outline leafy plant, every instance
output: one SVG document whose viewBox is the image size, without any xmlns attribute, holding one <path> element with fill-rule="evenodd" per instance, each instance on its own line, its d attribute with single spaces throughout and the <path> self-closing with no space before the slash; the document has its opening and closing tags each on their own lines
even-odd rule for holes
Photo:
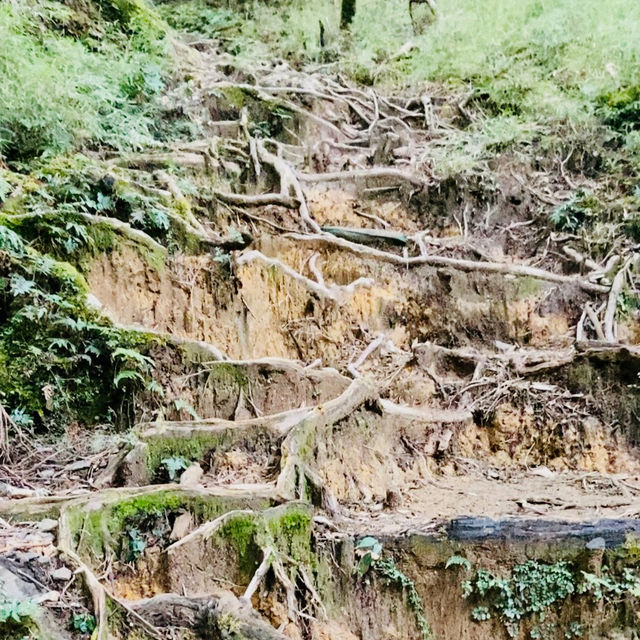
<svg viewBox="0 0 640 640">
<path fill-rule="evenodd" d="M 465 558 L 461 556 L 454 555 L 449 558 L 445 565 L 446 570 L 451 567 L 463 567 L 467 570 L 471 570 L 471 563 Z"/>
<path fill-rule="evenodd" d="M 393 558 L 386 558 L 382 556 L 383 546 L 375 537 L 367 536 L 356 543 L 356 553 L 360 557 L 355 572 L 361 577 L 367 573 L 370 569 L 375 571 L 387 584 L 393 584 L 407 594 L 407 602 L 414 615 L 417 626 L 425 640 L 431 640 L 433 636 L 430 626 L 424 614 L 424 609 L 422 601 L 415 587 L 415 583 L 403 572 L 397 567 Z"/>
<path fill-rule="evenodd" d="M 114 362 L 117 363 L 118 369 L 114 377 L 113 382 L 115 388 L 119 388 L 122 382 L 130 381 L 141 383 L 145 383 L 155 364 L 151 358 L 142 354 L 134 349 L 119 347 L 112 352 L 111 356 Z"/>
<path fill-rule="evenodd" d="M 10 417 L 12 421 L 16 426 L 21 427 L 29 427 L 33 426 L 34 422 L 33 417 L 27 413 L 24 409 L 20 408 L 16 408 L 11 411 Z"/>
<path fill-rule="evenodd" d="M 463 597 L 479 601 L 480 604 L 472 610 L 472 618 L 477 621 L 484 621 L 496 616 L 503 622 L 510 636 L 515 637 L 522 619 L 538 615 L 555 604 L 564 601 L 568 596 L 576 591 L 574 576 L 567 563 L 561 562 L 549 565 L 532 560 L 514 567 L 509 578 L 500 577 L 480 568 L 471 580 L 463 582 Z"/>
<path fill-rule="evenodd" d="M 174 405 L 176 410 L 180 412 L 184 410 L 195 420 L 199 421 L 201 419 L 197 413 L 192 405 L 184 399 L 179 398 L 174 400 Z"/>
<path fill-rule="evenodd" d="M 35 621 L 39 613 L 40 609 L 39 605 L 30 599 L 22 599 L 8 598 L 0 593 L 0 637 L 7 638 L 19 638 L 24 639 L 34 637 L 32 631 L 36 626 Z"/>
<path fill-rule="evenodd" d="M 178 472 L 185 469 L 189 466 L 189 461 L 185 458 L 181 456 L 173 456 L 162 459 L 161 462 L 165 468 L 168 474 L 171 481 L 174 481 L 177 477 Z"/>
<path fill-rule="evenodd" d="M 79 614 L 73 614 L 71 621 L 71 629 L 79 633 L 90 634 L 96 629 L 96 620 L 93 615 L 86 613 L 81 613 Z"/>
<path fill-rule="evenodd" d="M 543 638 L 552 624 L 544 619 L 549 612 L 563 605 L 570 596 L 588 594 L 598 601 L 613 603 L 626 596 L 640 597 L 640 579 L 633 570 L 627 567 L 623 568 L 620 575 L 613 575 L 606 566 L 601 575 L 581 571 L 578 575 L 574 574 L 571 565 L 565 562 L 547 564 L 531 560 L 513 567 L 509 577 L 497 576 L 486 570 L 478 569 L 472 578 L 461 582 L 463 597 L 475 603 L 470 616 L 476 623 L 496 618 L 502 622 L 510 636 L 514 637 L 518 634 L 522 620 L 531 619 L 541 623 L 534 626 L 531 633 L 531 638 Z M 582 626 L 575 620 L 563 631 L 565 638 L 570 639 L 581 637 Z M 466 566 L 458 556 L 452 556 L 446 566 Z"/>
<path fill-rule="evenodd" d="M 370 568 L 373 562 L 380 559 L 383 548 L 381 543 L 376 538 L 368 536 L 361 539 L 356 546 L 356 551 L 361 556 L 356 570 L 359 576 L 363 576 Z"/>
<path fill-rule="evenodd" d="M 597 200 L 588 193 L 581 190 L 578 190 L 573 198 L 568 202 L 561 204 L 553 210 L 549 217 L 550 221 L 559 229 L 567 232 L 574 233 L 588 220 L 593 217 L 599 212 L 600 206 Z"/>
<path fill-rule="evenodd" d="M 37 615 L 39 611 L 39 605 L 30 599 L 7 599 L 3 596 L 0 596 L 0 624 L 4 623 L 11 620 L 17 623 L 24 624 Z"/>
<path fill-rule="evenodd" d="M 129 538 L 128 547 L 129 554 L 128 559 L 130 561 L 136 561 L 144 551 L 147 545 L 145 539 L 141 537 L 140 531 L 136 528 L 132 528 L 126 531 Z"/>
<path fill-rule="evenodd" d="M 151 98 L 158 92 L 158 82 L 148 69 L 163 67 L 164 34 L 159 20 L 143 2 L 127 4 L 137 7 L 136 18 L 126 19 L 128 37 L 123 38 L 123 25 L 112 10 L 116 3 L 90 3 L 87 15 L 82 15 L 82 4 L 70 9 L 61 3 L 48 3 L 61 6 L 50 19 L 41 19 L 40 9 L 46 10 L 47 4 L 41 1 L 31 3 L 0 3 L 0 65 L 3 80 L 0 84 L 0 153 L 12 160 L 30 160 L 43 154 L 65 151 L 82 142 L 104 142 L 117 147 L 131 147 L 153 139 L 154 131 L 152 116 L 159 112 L 159 105 Z M 69 30 L 82 23 L 95 25 L 93 33 L 103 31 L 98 42 L 89 32 L 76 39 L 55 27 L 69 22 Z M 141 19 L 141 12 L 146 12 L 146 20 Z M 144 100 L 135 99 L 142 93 Z"/>
</svg>

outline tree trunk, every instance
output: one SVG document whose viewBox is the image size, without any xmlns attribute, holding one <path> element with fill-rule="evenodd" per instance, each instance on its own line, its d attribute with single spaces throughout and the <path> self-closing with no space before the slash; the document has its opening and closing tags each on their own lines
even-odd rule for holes
<svg viewBox="0 0 640 640">
<path fill-rule="evenodd" d="M 341 7 L 341 28 L 344 29 L 348 28 L 352 21 L 355 14 L 356 8 L 356 0 L 342 0 Z"/>
</svg>

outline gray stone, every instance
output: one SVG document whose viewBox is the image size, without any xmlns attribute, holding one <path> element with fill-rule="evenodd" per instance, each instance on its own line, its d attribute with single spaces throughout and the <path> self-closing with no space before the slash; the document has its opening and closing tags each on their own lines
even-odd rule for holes
<svg viewBox="0 0 640 640">
<path fill-rule="evenodd" d="M 605 539 L 601 537 L 598 537 L 591 540 L 586 544 L 586 548 L 590 550 L 600 550 L 606 548 L 606 543 Z"/>
<path fill-rule="evenodd" d="M 58 520 L 49 518 L 46 518 L 40 521 L 39 521 L 37 526 L 40 531 L 47 532 L 55 531 L 58 527 Z"/>
<path fill-rule="evenodd" d="M 203 476 L 203 470 L 198 463 L 193 463 L 181 474 L 180 481 L 180 485 L 185 486 L 193 486 L 198 484 L 201 480 Z"/>
<path fill-rule="evenodd" d="M 175 521 L 169 538 L 173 541 L 179 540 L 186 536 L 193 528 L 193 518 L 190 512 L 185 512 L 177 517 Z"/>
<path fill-rule="evenodd" d="M 72 578 L 72 573 L 70 569 L 66 567 L 60 567 L 51 573 L 52 579 L 59 581 L 68 581 Z"/>
</svg>

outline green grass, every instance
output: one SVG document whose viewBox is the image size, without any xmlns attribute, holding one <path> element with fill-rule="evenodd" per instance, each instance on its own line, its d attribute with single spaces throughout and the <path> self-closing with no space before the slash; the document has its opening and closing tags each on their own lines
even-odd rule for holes
<svg viewBox="0 0 640 640">
<path fill-rule="evenodd" d="M 358 0 L 358 9 L 349 38 L 338 34 L 338 10 L 333 0 L 320 0 L 314 3 L 296 0 L 279 12 L 269 3 L 256 2 L 242 29 L 245 40 L 243 54 L 256 59 L 270 50 L 294 61 L 320 60 L 319 19 L 324 23 L 329 44 L 339 45 L 343 53 L 339 64 L 377 82 L 418 88 L 425 82 L 446 82 L 455 85 L 471 85 L 489 95 L 497 108 L 504 113 L 532 112 L 566 117 L 577 115 L 604 93 L 640 83 L 640 4 L 621 0 L 585 0 L 579 3 L 573 0 L 438 0 L 439 18 L 419 35 L 413 33 L 406 0 Z M 409 40 L 415 45 L 409 55 L 398 56 L 399 51 Z"/>
<path fill-rule="evenodd" d="M 282 0 L 276 3 L 257 0 L 217 3 L 205 0 L 160 3 L 157 10 L 173 27 L 217 39 L 249 73 L 256 66 L 281 57 L 295 67 L 306 66 L 341 72 L 358 82 L 376 86 L 383 91 L 443 96 L 449 101 L 441 115 L 447 120 L 456 119 L 455 100 L 472 94 L 468 109 L 474 116 L 473 122 L 454 121 L 459 127 L 429 146 L 423 159 L 429 170 L 441 177 L 483 169 L 488 160 L 500 152 L 544 147 L 547 155 L 565 147 L 573 136 L 587 152 L 619 133 L 623 151 L 640 163 L 640 4 L 621 0 L 586 0 L 578 4 L 576 0 L 438 0 L 439 17 L 416 35 L 409 15 L 408 0 L 357 0 L 357 12 L 349 33 L 339 31 L 339 3 L 332 0 Z M 320 46 L 320 23 L 324 31 L 324 47 Z"/>
<path fill-rule="evenodd" d="M 118 0 L 87 3 L 77 10 L 69 3 L 34 0 L 25 2 L 0 4 L 0 155 L 10 161 L 25 161 L 44 154 L 50 155 L 76 147 L 104 145 L 112 148 L 135 147 L 151 141 L 156 127 L 154 120 L 158 110 L 154 100 L 163 87 L 165 36 L 161 21 L 139 3 L 129 0 Z"/>
</svg>

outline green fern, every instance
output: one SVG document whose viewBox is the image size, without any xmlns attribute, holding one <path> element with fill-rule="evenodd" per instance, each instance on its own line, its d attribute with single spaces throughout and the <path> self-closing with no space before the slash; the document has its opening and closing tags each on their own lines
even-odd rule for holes
<svg viewBox="0 0 640 640">
<path fill-rule="evenodd" d="M 144 378 L 142 374 L 138 371 L 132 370 L 122 370 L 116 374 L 113 381 L 114 387 L 119 388 L 121 382 L 129 380 L 131 381 L 135 381 L 140 383 L 144 383 Z"/>
</svg>

